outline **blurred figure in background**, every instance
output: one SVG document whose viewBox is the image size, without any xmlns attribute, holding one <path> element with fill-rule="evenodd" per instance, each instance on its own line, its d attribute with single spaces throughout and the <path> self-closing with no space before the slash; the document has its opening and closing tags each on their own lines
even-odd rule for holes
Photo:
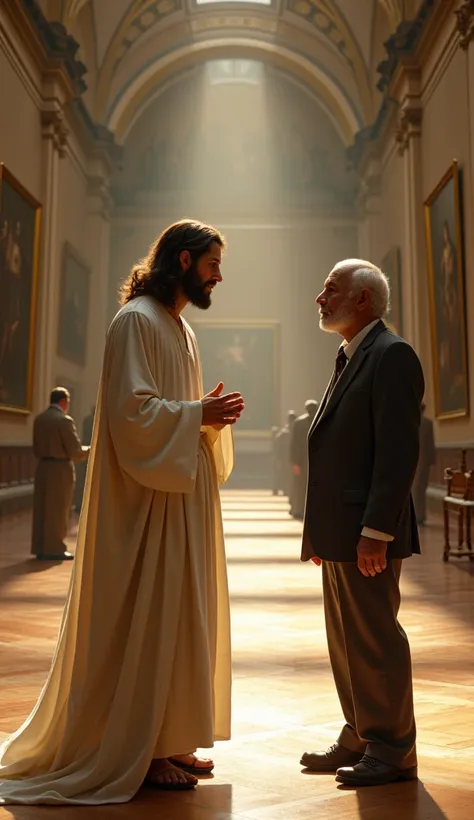
<svg viewBox="0 0 474 820">
<path fill-rule="evenodd" d="M 290 456 L 292 467 L 292 484 L 291 507 L 290 513 L 292 517 L 298 520 L 303 520 L 304 513 L 308 468 L 308 434 L 318 408 L 318 402 L 314 400 L 308 400 L 305 404 L 306 413 L 294 420 L 293 430 L 290 447 Z"/>
<path fill-rule="evenodd" d="M 431 466 L 435 464 L 436 460 L 436 452 L 434 434 L 433 421 L 425 416 L 426 405 L 423 403 L 420 431 L 420 452 L 417 470 L 412 490 L 417 522 L 420 525 L 424 525 L 426 520 L 426 497 L 429 480 Z"/>
<path fill-rule="evenodd" d="M 277 448 L 277 444 L 276 437 L 278 433 L 278 426 L 273 426 L 271 430 L 271 445 L 272 449 L 271 452 L 272 456 L 271 467 L 272 495 L 277 496 L 279 493 L 279 488 L 278 484 L 279 480 L 278 461 Z"/>
<path fill-rule="evenodd" d="M 66 388 L 58 387 L 52 391 L 50 398 L 50 406 L 35 418 L 33 433 L 33 444 L 34 454 L 38 461 L 35 477 L 34 490 L 32 552 L 38 559 L 59 561 L 70 560 L 75 556 L 67 551 L 65 540 L 68 530 L 74 491 L 75 477 L 74 462 L 86 461 L 90 448 L 81 445 L 73 419 L 68 414 L 70 403 L 70 394 Z"/>
<path fill-rule="evenodd" d="M 292 487 L 292 473 L 290 456 L 291 438 L 293 430 L 293 426 L 296 419 L 296 413 L 290 410 L 287 415 L 287 424 L 276 434 L 275 441 L 276 454 L 277 462 L 278 490 L 283 492 L 284 495 L 290 498 Z"/>
</svg>

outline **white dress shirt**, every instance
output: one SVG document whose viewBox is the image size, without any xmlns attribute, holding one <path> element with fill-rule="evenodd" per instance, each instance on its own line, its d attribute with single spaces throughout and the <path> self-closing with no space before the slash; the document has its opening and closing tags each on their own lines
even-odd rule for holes
<svg viewBox="0 0 474 820">
<path fill-rule="evenodd" d="M 370 332 L 378 323 L 380 320 L 376 319 L 364 327 L 349 343 L 343 342 L 343 348 L 348 360 L 352 358 L 358 347 Z M 368 527 L 363 527 L 361 535 L 378 540 L 389 541 L 394 540 L 394 537 L 390 535 L 373 529 Z"/>
</svg>

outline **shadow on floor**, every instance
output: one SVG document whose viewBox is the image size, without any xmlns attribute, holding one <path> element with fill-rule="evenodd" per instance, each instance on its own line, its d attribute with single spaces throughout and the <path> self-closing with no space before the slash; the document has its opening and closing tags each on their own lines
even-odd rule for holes
<svg viewBox="0 0 474 820">
<path fill-rule="evenodd" d="M 362 820 L 379 820 L 397 820 L 402 816 L 404 820 L 449 820 L 446 815 L 431 796 L 421 781 L 411 781 L 403 784 L 396 784 L 392 787 L 379 787 L 367 789 L 357 789 L 357 796 L 359 816 Z M 402 815 L 400 801 L 391 806 L 391 796 L 395 788 L 399 799 L 402 790 L 404 798 Z M 375 813 L 378 807 L 381 814 Z"/>
</svg>

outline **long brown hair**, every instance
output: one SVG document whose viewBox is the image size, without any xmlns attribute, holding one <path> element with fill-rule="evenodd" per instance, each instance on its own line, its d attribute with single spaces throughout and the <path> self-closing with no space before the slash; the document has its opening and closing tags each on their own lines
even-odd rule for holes
<svg viewBox="0 0 474 820">
<path fill-rule="evenodd" d="M 221 247 L 225 246 L 224 239 L 217 229 L 197 221 L 185 219 L 171 225 L 157 238 L 150 248 L 148 254 L 133 267 L 129 275 L 120 288 L 120 301 L 122 305 L 141 295 L 152 295 L 163 304 L 169 307 L 174 307 L 184 272 L 180 260 L 180 254 L 185 250 L 189 251 L 193 263 L 209 250 L 211 244 L 215 242 Z"/>
</svg>

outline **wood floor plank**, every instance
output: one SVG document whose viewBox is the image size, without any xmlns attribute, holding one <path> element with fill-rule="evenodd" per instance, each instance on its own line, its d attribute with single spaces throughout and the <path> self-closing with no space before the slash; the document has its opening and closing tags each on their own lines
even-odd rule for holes
<svg viewBox="0 0 474 820">
<path fill-rule="evenodd" d="M 442 564 L 442 529 L 438 521 L 422 529 L 423 555 L 405 562 L 401 619 L 411 639 L 420 761 L 418 782 L 354 791 L 338 787 L 333 776 L 303 776 L 298 761 L 303 750 L 328 747 L 336 738 L 342 721 L 330 671 L 325 636 L 320 569 L 299 561 L 301 525 L 289 519 L 286 502 L 267 493 L 230 491 L 222 493 L 232 606 L 234 669 L 233 710 L 233 739 L 217 745 L 213 753 L 216 763 L 215 777 L 202 783 L 194 793 L 171 795 L 144 788 L 130 804 L 87 809 L 87 820 L 152 820 L 328 820 L 468 820 L 474 816 L 474 665 L 473 638 L 474 610 L 474 567 L 467 560 Z M 30 519 L 27 514 L 0 520 L 0 738 L 17 729 L 34 704 L 49 669 L 70 576 L 71 564 L 42 565 L 29 558 Z M 63 820 L 84 818 L 84 808 L 0 807 L 0 820 L 41 820 L 55 816 Z M 68 544 L 74 549 L 75 523 Z"/>
</svg>

